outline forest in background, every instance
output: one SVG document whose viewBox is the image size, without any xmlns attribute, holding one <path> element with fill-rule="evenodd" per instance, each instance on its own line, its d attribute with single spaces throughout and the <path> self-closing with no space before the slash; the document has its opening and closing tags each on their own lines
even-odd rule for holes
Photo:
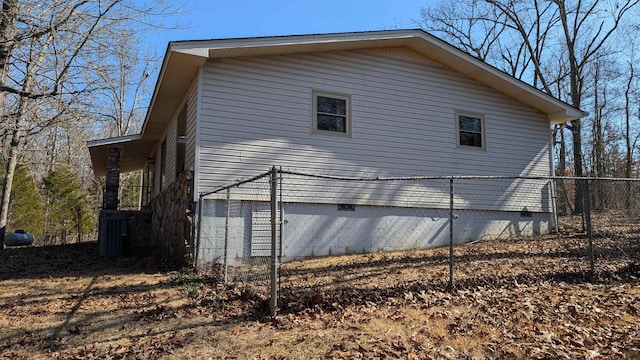
<svg viewBox="0 0 640 360">
<path fill-rule="evenodd" d="M 159 0 L 3 0 L 0 18 L 0 131 L 0 182 L 3 186 L 0 214 L 0 225 L 10 231 L 20 228 L 33 233 L 40 244 L 75 242 L 95 235 L 96 217 L 101 206 L 102 180 L 93 178 L 85 140 L 138 133 L 145 115 L 162 55 L 154 53 L 144 41 L 155 32 L 167 27 L 166 19 L 179 13 L 181 6 Z M 422 28 L 497 68 L 589 113 L 585 118 L 553 128 L 556 175 L 612 177 L 637 177 L 640 130 L 640 83 L 638 77 L 640 0 L 613 1 L 605 0 L 576 1 L 462 0 L 426 2 L 419 17 Z M 136 186 L 138 175 L 124 175 L 126 184 Z M 581 211 L 577 198 L 575 210 Z"/>
<path fill-rule="evenodd" d="M 139 132 L 152 91 L 154 78 L 161 64 L 161 58 L 145 40 L 157 32 L 173 27 L 166 20 L 181 15 L 180 2 L 159 0 L 3 0 L 0 18 L 0 104 L 0 183 L 2 190 L 0 205 L 0 227 L 9 232 L 20 229 L 33 233 L 39 244 L 69 243 L 88 239 L 94 240 L 104 180 L 93 178 L 86 140 L 134 134 Z M 138 175 L 124 174 L 124 184 L 136 183 Z"/>
<path fill-rule="evenodd" d="M 466 52 L 531 85 L 548 94 L 588 113 L 584 118 L 555 126 L 553 132 L 556 176 L 636 177 L 638 173 L 637 160 L 640 118 L 640 84 L 638 80 L 638 61 L 640 57 L 640 41 L 637 36 L 640 29 L 638 0 L 593 0 L 589 1 L 561 0 L 462 0 L 454 2 L 440 1 L 422 9 L 421 14 L 423 28 Z"/>
</svg>

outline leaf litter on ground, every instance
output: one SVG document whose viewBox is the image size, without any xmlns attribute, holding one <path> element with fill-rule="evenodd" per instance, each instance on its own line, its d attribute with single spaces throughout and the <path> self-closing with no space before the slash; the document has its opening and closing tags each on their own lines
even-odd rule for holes
<svg viewBox="0 0 640 360">
<path fill-rule="evenodd" d="M 558 358 L 579 359 L 640 358 L 639 273 L 637 248 L 625 248 L 625 256 L 613 250 L 619 245 L 614 238 L 601 236 L 597 241 L 600 251 L 595 275 L 590 273 L 584 238 L 547 236 L 539 238 L 477 243 L 455 247 L 454 290 L 446 291 L 448 280 L 448 248 L 344 256 L 296 261 L 282 265 L 278 316 L 269 316 L 268 286 L 262 282 L 223 283 L 214 277 L 201 277 L 188 272 L 160 272 L 147 267 L 148 262 L 133 258 L 113 259 L 98 258 L 95 243 L 59 247 L 10 249 L 2 253 L 0 312 L 0 357 L 15 358 L 101 359 L 170 358 L 303 359 L 411 359 Z"/>
</svg>

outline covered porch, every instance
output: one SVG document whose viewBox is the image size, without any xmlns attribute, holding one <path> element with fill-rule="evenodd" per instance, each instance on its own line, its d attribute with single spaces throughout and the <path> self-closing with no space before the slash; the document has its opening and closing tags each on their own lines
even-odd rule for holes
<svg viewBox="0 0 640 360">
<path fill-rule="evenodd" d="M 195 204 L 191 201 L 193 192 L 193 171 L 183 171 L 177 174 L 170 184 L 162 184 L 166 174 L 164 158 L 155 160 L 155 141 L 143 139 L 139 134 L 115 138 L 96 140 L 88 142 L 94 173 L 98 177 L 105 177 L 102 206 L 99 217 L 99 228 L 98 239 L 101 256 L 139 255 L 154 255 L 163 265 L 171 267 L 182 266 L 190 261 L 193 242 L 193 215 Z M 133 182 L 124 175 L 135 174 Z M 159 155 L 164 156 L 161 150 Z"/>
</svg>

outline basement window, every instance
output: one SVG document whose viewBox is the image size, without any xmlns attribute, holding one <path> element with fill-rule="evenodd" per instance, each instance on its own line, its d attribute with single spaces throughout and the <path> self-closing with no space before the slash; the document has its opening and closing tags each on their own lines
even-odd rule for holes
<svg viewBox="0 0 640 360">
<path fill-rule="evenodd" d="M 351 111 L 350 96 L 342 94 L 319 92 L 313 91 L 312 133 L 319 134 L 350 136 L 351 132 Z"/>
<path fill-rule="evenodd" d="M 355 211 L 355 205 L 353 204 L 338 204 L 337 209 L 339 211 Z"/>
</svg>

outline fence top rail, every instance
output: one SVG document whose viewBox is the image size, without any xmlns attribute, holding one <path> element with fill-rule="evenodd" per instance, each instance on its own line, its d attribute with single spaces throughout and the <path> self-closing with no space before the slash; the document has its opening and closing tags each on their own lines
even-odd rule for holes
<svg viewBox="0 0 640 360">
<path fill-rule="evenodd" d="M 199 196 L 201 199 L 206 196 L 226 190 L 232 188 L 240 186 L 244 184 L 259 180 L 259 179 L 270 176 L 272 172 L 265 172 L 253 177 L 237 181 L 227 185 L 219 187 L 209 191 L 205 192 L 201 192 Z"/>
<path fill-rule="evenodd" d="M 553 177 L 545 176 L 476 176 L 459 175 L 441 176 L 421 176 L 387 177 L 348 177 L 314 174 L 294 171 L 284 170 L 278 171 L 283 174 L 316 178 L 340 181 L 400 181 L 433 180 L 469 179 L 518 179 L 541 180 L 549 180 Z"/>
<path fill-rule="evenodd" d="M 287 170 L 278 169 L 277 172 L 284 175 L 290 175 L 306 177 L 329 180 L 342 181 L 377 182 L 433 180 L 531 180 L 570 180 L 593 181 L 609 181 L 632 182 L 640 182 L 640 178 L 620 178 L 588 177 L 562 176 L 502 176 L 480 175 L 460 175 L 438 176 L 411 176 L 389 177 L 353 177 L 315 174 L 311 173 Z M 255 176 L 218 187 L 212 190 L 200 193 L 200 198 L 248 183 L 252 182 L 271 175 L 271 170 Z"/>
<path fill-rule="evenodd" d="M 562 177 L 556 176 L 552 177 L 550 177 L 550 179 L 559 180 L 580 180 L 585 181 L 583 180 L 596 181 L 608 181 L 629 182 L 640 182 L 640 178 L 629 178 L 607 177 L 586 177 L 564 176 Z"/>
<path fill-rule="evenodd" d="M 437 176 L 417 176 L 395 177 L 349 177 L 315 174 L 295 171 L 285 170 L 279 170 L 279 173 L 299 176 L 312 177 L 330 180 L 345 181 L 391 181 L 424 180 L 467 180 L 484 179 L 488 180 L 511 179 L 536 180 L 585 180 L 608 181 L 623 181 L 640 182 L 640 178 L 587 177 L 557 176 L 532 176 L 480 175 L 459 175 Z"/>
</svg>

